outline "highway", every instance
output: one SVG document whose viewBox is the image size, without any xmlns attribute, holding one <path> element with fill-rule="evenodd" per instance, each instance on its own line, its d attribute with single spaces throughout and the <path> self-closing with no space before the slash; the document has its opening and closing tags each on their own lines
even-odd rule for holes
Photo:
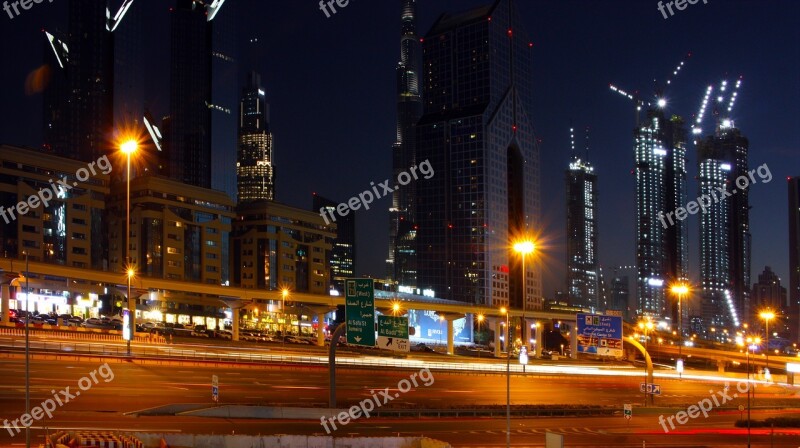
<svg viewBox="0 0 800 448">
<path fill-rule="evenodd" d="M 107 383 L 102 381 L 56 410 L 47 427 L 83 427 L 131 430 L 175 430 L 196 432 L 277 433 L 311 434 L 324 432 L 318 422 L 275 420 L 236 420 L 162 416 L 155 417 L 124 415 L 130 412 L 173 403 L 210 403 L 211 374 L 219 375 L 221 403 L 297 406 L 324 406 L 327 400 L 327 369 L 321 366 L 289 366 L 276 364 L 245 366 L 186 367 L 166 360 L 143 364 L 117 360 L 108 363 L 115 376 Z M 655 415 L 638 415 L 641 409 L 635 408 L 635 418 L 629 424 L 622 417 L 513 419 L 515 446 L 535 446 L 543 443 L 543 430 L 552 429 L 569 434 L 570 445 L 597 446 L 599 439 L 615 446 L 641 446 L 641 440 L 651 440 L 654 446 L 714 446 L 725 441 L 740 440 L 741 434 L 732 428 L 732 421 L 740 416 L 738 412 L 718 414 L 708 419 L 698 418 L 665 437 Z M 422 384 L 401 395 L 397 384 L 416 370 L 360 369 L 339 367 L 337 389 L 340 408 L 350 405 L 388 387 L 391 395 L 398 394 L 387 406 L 406 408 L 443 408 L 505 404 L 505 379 L 502 375 L 434 372 L 431 386 Z M 610 376 L 514 375 L 511 382 L 512 404 L 570 405 L 606 405 L 622 407 L 623 403 L 641 404 L 643 395 L 638 392 L 639 378 Z M 452 442 L 457 446 L 491 446 L 504 440 L 505 423 L 503 419 L 470 418 L 400 419 L 373 418 L 354 422 L 335 433 L 342 436 L 361 435 L 420 434 Z M 61 390 L 69 385 L 74 392 L 80 379 L 103 363 L 98 359 L 82 361 L 35 359 L 31 366 L 31 401 L 32 407 L 52 396 L 51 390 Z M 24 409 L 24 360 L 18 355 L 4 354 L 0 368 L 0 419 L 17 419 Z M 689 405 L 722 390 L 720 382 L 662 380 L 663 395 L 655 399 L 657 406 Z M 785 405 L 800 408 L 800 399 L 795 388 L 758 385 L 754 398 L 756 406 Z M 735 432 L 724 434 L 683 434 L 686 430 L 713 429 Z M 0 445 L 22 442 L 20 435 L 12 439 L 6 431 L 0 433 Z M 745 398 L 738 396 L 724 406 L 729 409 L 745 403 Z M 776 436 L 777 441 L 800 440 L 798 434 Z M 671 445 L 657 445 L 667 437 Z M 690 439 L 702 445 L 686 444 Z"/>
</svg>

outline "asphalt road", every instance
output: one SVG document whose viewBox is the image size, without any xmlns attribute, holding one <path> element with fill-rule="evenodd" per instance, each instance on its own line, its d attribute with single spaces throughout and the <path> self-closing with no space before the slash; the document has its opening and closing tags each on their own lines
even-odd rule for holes
<svg viewBox="0 0 800 448">
<path fill-rule="evenodd" d="M 293 367 L 271 365 L 248 368 L 214 368 L 178 366 L 166 361 L 159 365 L 118 362 L 109 364 L 114 376 L 108 383 L 98 376 L 98 383 L 57 409 L 47 427 L 78 427 L 132 430 L 178 430 L 191 432 L 311 434 L 325 432 L 317 422 L 207 419 L 188 417 L 133 417 L 123 413 L 174 403 L 210 403 L 211 374 L 219 375 L 221 402 L 243 404 L 280 404 L 288 406 L 324 406 L 328 396 L 326 368 L 313 366 Z M 645 439 L 652 446 L 713 446 L 743 440 L 741 431 L 733 430 L 732 421 L 740 417 L 738 412 L 730 412 L 705 419 L 699 418 L 665 436 L 655 415 L 636 415 L 629 424 L 622 418 L 557 418 L 513 419 L 512 439 L 516 446 L 535 446 L 544 443 L 544 431 L 549 428 L 568 435 L 569 445 L 590 446 L 640 444 Z M 409 377 L 413 370 L 360 370 L 339 367 L 337 381 L 337 392 L 340 408 L 352 404 L 388 387 L 391 395 L 399 395 L 385 406 L 434 408 L 505 403 L 505 377 L 501 375 L 475 375 L 434 372 L 432 385 L 426 386 L 418 379 L 419 386 L 401 394 L 397 383 Z M 638 391 L 638 377 L 512 376 L 512 404 L 588 404 L 621 406 L 625 403 L 641 404 L 642 396 Z M 372 419 L 354 421 L 337 431 L 336 435 L 423 435 L 449 441 L 456 446 L 499 446 L 504 444 L 505 421 L 501 419 Z M 31 367 L 31 407 L 35 406 L 67 386 L 75 393 L 80 379 L 99 367 L 99 362 L 49 361 L 33 360 Z M 24 410 L 24 361 L 16 356 L 0 361 L 0 419 L 17 419 Z M 663 395 L 656 399 L 656 405 L 688 405 L 722 391 L 723 384 L 685 380 L 662 380 Z M 795 389 L 759 386 L 755 394 L 755 405 L 784 403 L 800 409 L 800 397 Z M 776 436 L 776 446 L 800 446 L 798 434 Z M 0 446 L 24 441 L 22 434 L 12 439 L 7 431 L 0 431 Z M 724 406 L 733 408 L 746 402 L 742 396 L 733 397 L 736 385 L 731 383 L 731 400 Z M 726 433 L 702 434 L 695 430 L 724 427 Z"/>
</svg>

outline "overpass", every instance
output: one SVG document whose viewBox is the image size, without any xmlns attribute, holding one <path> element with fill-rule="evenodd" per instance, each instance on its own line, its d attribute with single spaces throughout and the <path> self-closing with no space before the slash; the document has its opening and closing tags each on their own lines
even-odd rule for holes
<svg viewBox="0 0 800 448">
<path fill-rule="evenodd" d="M 154 291 L 162 293 L 158 297 L 168 296 L 169 300 L 200 305 L 231 308 L 234 322 L 239 322 L 240 310 L 257 305 L 258 301 L 267 300 L 285 304 L 286 300 L 299 305 L 295 307 L 307 309 L 317 316 L 320 323 L 324 322 L 324 316 L 338 306 L 345 306 L 345 297 L 304 293 L 292 291 L 289 299 L 284 298 L 281 290 L 262 290 L 149 277 L 137 276 L 132 279 L 132 289 L 137 298 Z M 453 321 L 466 316 L 483 316 L 495 332 L 495 355 L 500 356 L 500 335 L 506 316 L 497 308 L 409 294 L 395 294 L 376 290 L 375 307 L 385 314 L 390 313 L 394 305 L 398 304 L 402 312 L 409 310 L 433 311 L 447 321 L 447 345 L 448 355 L 454 353 L 454 340 Z M 93 270 L 39 262 L 29 262 L 30 287 L 81 292 L 99 292 L 105 287 L 117 290 L 122 296 L 126 295 L 127 279 L 124 273 Z M 9 315 L 10 286 L 19 286 L 26 267 L 24 259 L 0 258 L 0 269 L 6 274 L 1 290 L 2 323 L 8 323 Z M 527 334 L 528 324 L 540 321 L 557 320 L 574 323 L 577 315 L 567 312 L 509 310 L 509 318 L 523 318 L 523 334 Z M 324 325 L 317 325 L 317 345 L 324 345 Z M 238 341 L 239 325 L 233 325 L 233 338 Z M 572 354 L 576 354 L 576 337 L 572 331 Z M 503 331 L 508 341 L 508 331 L 507 326 Z"/>
</svg>

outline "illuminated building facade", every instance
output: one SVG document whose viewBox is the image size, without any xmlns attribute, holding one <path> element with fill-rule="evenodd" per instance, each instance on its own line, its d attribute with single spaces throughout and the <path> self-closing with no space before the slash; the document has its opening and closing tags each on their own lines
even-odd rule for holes
<svg viewBox="0 0 800 448">
<path fill-rule="evenodd" d="M 131 212 L 130 256 L 136 268 L 136 275 L 174 280 L 190 281 L 217 285 L 224 284 L 228 279 L 228 253 L 224 249 L 235 213 L 233 201 L 223 192 L 185 184 L 160 176 L 142 176 L 130 180 Z M 126 183 L 122 182 L 113 186 L 109 203 L 110 269 L 117 272 L 124 272 L 125 247 Z"/>
<path fill-rule="evenodd" d="M 239 146 L 236 166 L 238 198 L 238 203 L 261 200 L 275 200 L 272 136 L 269 127 L 269 110 L 265 98 L 265 93 L 260 84 L 260 76 L 253 72 L 249 74 L 247 86 L 243 89 L 240 103 L 239 118 Z"/>
<path fill-rule="evenodd" d="M 597 250 L 598 235 L 597 216 L 597 203 L 598 199 L 597 182 L 597 177 L 592 166 L 586 161 L 574 156 L 566 172 L 567 216 L 567 291 L 570 305 L 579 306 L 595 311 L 600 308 L 599 297 Z"/>
<path fill-rule="evenodd" d="M 750 313 L 749 305 L 751 288 L 750 277 L 750 257 L 751 237 L 749 227 L 749 194 L 747 188 L 739 189 L 734 181 L 741 176 L 747 178 L 749 141 L 727 120 L 718 125 L 716 133 L 697 142 L 699 170 L 700 194 L 714 199 L 705 212 L 700 214 L 700 240 L 701 314 L 707 336 L 709 328 L 737 328 Z M 735 194 L 722 199 L 723 191 L 737 190 Z"/>
<path fill-rule="evenodd" d="M 314 193 L 312 203 L 312 211 L 319 213 L 321 209 L 326 208 L 331 211 L 330 216 L 336 216 L 336 237 L 333 241 L 333 246 L 327 258 L 330 264 L 330 271 L 331 287 L 339 292 L 339 294 L 344 295 L 344 279 L 355 277 L 355 258 L 356 254 L 355 245 L 356 239 L 355 234 L 355 213 L 349 213 L 344 216 L 333 213 L 338 203 L 329 199 L 320 196 Z"/>
<path fill-rule="evenodd" d="M 238 287 L 277 290 L 287 288 L 292 291 L 329 295 L 330 267 L 327 256 L 332 249 L 336 233 L 335 224 L 326 225 L 322 217 L 317 213 L 292 207 L 272 201 L 256 201 L 239 204 L 231 235 L 231 284 Z"/>
<path fill-rule="evenodd" d="M 539 225 L 539 154 L 530 113 L 532 109 L 532 49 L 514 1 L 500 0 L 489 5 L 454 14 L 442 14 L 423 41 L 424 113 L 417 127 L 417 160 L 429 160 L 436 173 L 432 178 L 418 183 L 416 204 L 418 288 L 434 290 L 442 298 L 490 306 L 510 306 L 516 309 L 543 309 L 541 275 L 536 254 L 528 255 L 523 276 L 521 257 L 510 248 L 513 242 L 523 238 L 534 238 Z"/>
<path fill-rule="evenodd" d="M 419 84 L 420 40 L 416 31 L 416 0 L 401 0 L 401 21 L 400 60 L 396 69 L 397 85 L 397 114 L 396 141 L 392 146 L 394 180 L 400 174 L 416 164 L 416 126 L 422 114 L 423 107 Z M 406 285 L 416 285 L 417 278 L 415 238 L 416 240 L 415 210 L 416 182 L 394 189 L 392 197 L 392 206 L 390 210 L 390 232 L 389 253 L 387 261 L 387 274 L 399 284 Z"/>
<path fill-rule="evenodd" d="M 788 294 L 789 300 L 789 326 L 791 329 L 791 338 L 796 341 L 800 339 L 800 176 L 788 178 L 788 202 L 789 224 L 789 262 L 790 274 L 789 284 L 790 286 Z"/>
<path fill-rule="evenodd" d="M 669 284 L 687 278 L 688 258 L 688 229 L 686 221 L 665 218 L 666 214 L 686 205 L 686 132 L 682 119 L 677 116 L 668 117 L 660 106 L 648 109 L 646 121 L 634 132 L 635 146 L 636 205 L 637 277 L 637 294 L 638 298 L 637 315 L 658 318 L 668 317 L 677 320 L 677 301 L 668 299 L 666 292 Z"/>
</svg>

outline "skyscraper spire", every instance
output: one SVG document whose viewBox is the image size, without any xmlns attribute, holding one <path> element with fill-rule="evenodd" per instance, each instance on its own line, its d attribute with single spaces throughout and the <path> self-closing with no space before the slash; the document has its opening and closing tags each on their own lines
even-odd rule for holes
<svg viewBox="0 0 800 448">
<path fill-rule="evenodd" d="M 416 0 L 401 0 L 401 10 L 400 60 L 396 69 L 397 81 L 397 113 L 396 140 L 393 146 L 393 171 L 394 177 L 416 164 L 416 138 L 415 127 L 422 114 L 422 103 L 420 95 L 419 74 L 420 40 L 416 33 Z M 400 284 L 413 286 L 416 282 L 416 256 L 415 241 L 416 229 L 414 223 L 414 198 L 416 194 L 416 187 L 413 183 L 397 189 L 393 192 L 392 206 L 390 210 L 390 245 L 387 263 L 387 274 Z"/>
</svg>

